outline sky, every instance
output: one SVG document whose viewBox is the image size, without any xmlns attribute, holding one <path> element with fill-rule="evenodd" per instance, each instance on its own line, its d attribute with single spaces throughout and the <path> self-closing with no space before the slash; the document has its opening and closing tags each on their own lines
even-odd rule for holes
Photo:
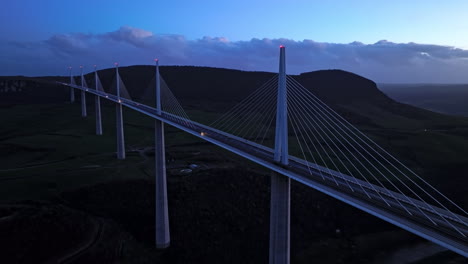
<svg viewBox="0 0 468 264">
<path fill-rule="evenodd" d="M 151 64 L 154 58 L 159 58 L 162 65 L 196 65 L 260 71 L 277 71 L 278 65 L 279 45 L 285 45 L 287 50 L 287 73 L 294 74 L 324 69 L 341 69 L 354 72 L 377 82 L 396 83 L 436 82 L 441 83 L 468 83 L 468 20 L 466 16 L 468 1 L 464 0 L 394 0 L 390 1 L 350 0 L 329 0 L 325 1 L 303 0 L 239 0 L 235 1 L 191 0 L 160 1 L 156 0 L 93 0 L 68 1 L 60 0 L 3 0 L 0 12 L 0 75 L 66 75 L 68 66 L 74 67 L 77 75 L 79 64 L 90 71 L 95 63 L 101 68 L 111 67 L 117 61 L 120 65 Z"/>
</svg>

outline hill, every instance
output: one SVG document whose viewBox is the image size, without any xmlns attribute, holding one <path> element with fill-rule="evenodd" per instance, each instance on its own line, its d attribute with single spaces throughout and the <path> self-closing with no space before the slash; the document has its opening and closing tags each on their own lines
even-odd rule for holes
<svg viewBox="0 0 468 264">
<path fill-rule="evenodd" d="M 343 116 L 370 136 L 385 148 L 396 154 L 404 162 L 419 171 L 437 179 L 439 174 L 445 174 L 447 167 L 456 167 L 455 174 L 449 177 L 458 177 L 459 173 L 468 173 L 468 153 L 464 150 L 468 149 L 468 119 L 436 113 L 398 102 L 392 99 L 379 90 L 375 82 L 355 74 L 339 70 L 323 70 L 291 76 L 306 87 Z M 227 111 L 274 76 L 274 73 L 260 72 L 248 72 L 236 70 L 204 67 L 178 66 L 165 66 L 160 68 L 161 75 L 185 109 L 194 120 L 207 124 L 214 118 Z M 0 98 L 0 103 L 14 104 L 20 102 L 34 102 L 38 101 L 55 102 L 69 101 L 68 88 L 58 86 L 53 80 L 68 82 L 69 78 L 65 77 L 21 78 L 21 90 L 7 91 L 1 85 L 14 83 L 16 76 L 8 79 L 0 78 L 0 90 L 5 91 Z M 137 101 L 152 104 L 154 100 L 154 66 L 131 66 L 118 68 L 120 75 L 132 98 Z M 104 88 L 109 92 L 115 84 L 115 69 L 111 68 L 98 71 Z M 94 87 L 94 74 L 90 73 L 85 76 L 89 87 Z M 80 79 L 75 76 L 76 83 L 80 83 Z M 445 156 L 445 160 L 441 161 L 439 156 Z"/>
<path fill-rule="evenodd" d="M 468 155 L 464 148 L 468 149 L 468 119 L 436 113 L 398 102 L 390 98 L 379 90 L 375 82 L 352 73 L 339 70 L 323 70 L 291 76 L 305 87 L 309 89 L 343 116 L 358 127 L 384 147 L 394 153 L 405 162 L 422 173 L 426 172 L 436 178 L 445 171 L 441 167 L 457 167 L 456 172 L 467 172 Z M 207 123 L 217 116 L 227 111 L 272 77 L 275 73 L 259 72 L 248 72 L 236 70 L 204 67 L 180 66 L 164 66 L 159 69 L 162 77 L 189 114 L 196 121 Z M 27 82 L 28 86 L 23 84 L 21 90 L 3 92 L 0 103 L 14 104 L 20 102 L 35 102 L 39 99 L 48 102 L 58 102 L 69 101 L 68 88 L 58 86 L 51 81 L 56 80 L 68 83 L 69 77 L 55 77 L 29 78 L 21 77 L 22 82 Z M 154 99 L 154 66 L 131 66 L 119 68 L 119 73 L 132 98 L 138 101 L 152 104 Z M 115 83 L 115 69 L 111 68 L 98 71 L 103 87 L 108 91 Z M 7 78 L 3 77 L 0 80 L 0 91 L 5 89 L 2 84 L 14 82 L 16 77 Z M 94 73 L 88 73 L 85 77 L 89 86 L 94 87 Z M 444 161 L 440 161 L 440 156 L 447 157 Z M 75 81 L 79 84 L 79 78 L 75 77 Z"/>
<path fill-rule="evenodd" d="M 125 138 L 128 149 L 126 160 L 115 160 L 115 107 L 110 104 L 102 106 L 104 136 L 95 136 L 92 97 L 88 100 L 89 118 L 80 118 L 80 104 L 68 104 L 68 89 L 49 82 L 53 80 L 67 81 L 68 77 L 20 78 L 26 82 L 18 85 L 16 77 L 7 79 L 11 86 L 0 96 L 0 122 L 8 125 L 0 127 L 0 216 L 6 236 L 0 238 L 0 244 L 9 252 L 5 262 L 18 263 L 26 254 L 32 259 L 49 259 L 74 248 L 60 242 L 76 221 L 85 224 L 81 219 L 86 216 L 90 227 L 77 228 L 74 241 L 93 242 L 82 254 L 72 256 L 83 262 L 98 261 L 110 264 L 115 257 L 127 263 L 227 263 L 265 263 L 268 257 L 269 189 L 269 172 L 241 158 L 168 126 L 166 130 L 168 185 L 172 242 L 170 249 L 163 251 L 154 251 L 154 151 L 153 120 L 129 109 L 124 109 Z M 384 147 L 465 208 L 468 204 L 466 178 L 468 171 L 468 119 L 434 113 L 399 103 L 380 92 L 372 81 L 351 73 L 333 70 L 305 73 L 294 77 Z M 312 258 L 321 263 L 380 263 L 396 252 L 425 242 L 360 211 L 293 181 L 291 220 L 292 263 L 309 263 Z M 193 119 L 205 122 L 210 117 L 221 114 L 272 77 L 272 73 L 249 72 L 199 67 L 161 67 L 161 74 Z M 138 100 L 154 100 L 148 93 L 153 88 L 154 67 L 148 66 L 120 67 L 121 76 L 132 96 Z M 99 70 L 103 85 L 108 88 L 113 83 L 114 69 Z M 193 163 L 201 165 L 200 170 L 188 175 L 179 175 L 178 171 Z M 33 242 L 29 232 L 30 219 L 37 219 Z M 45 105 L 30 105 L 26 101 L 45 102 L 44 98 L 51 98 Z M 48 249 L 35 244 L 46 245 L 50 236 L 56 240 Z M 459 258 L 452 254 L 437 263 Z M 37 205 L 23 200 L 47 200 Z M 87 82 L 92 85 L 93 75 L 87 74 Z M 11 90 L 16 85 L 22 89 Z M 85 228 L 89 233 L 80 233 Z"/>
<path fill-rule="evenodd" d="M 375 82 L 352 73 L 339 70 L 322 70 L 292 76 L 321 99 L 353 123 L 368 128 L 403 129 L 407 130 L 436 129 L 444 129 L 448 127 L 466 127 L 467 119 L 440 114 L 401 103 L 395 101 L 379 90 Z M 259 72 L 248 72 L 236 70 L 204 67 L 182 66 L 161 66 L 160 71 L 162 77 L 186 110 L 197 110 L 218 113 L 222 113 L 228 110 L 273 77 L 275 73 Z M 44 102 L 60 102 L 68 100 L 68 89 L 57 86 L 53 81 L 69 82 L 69 77 L 48 77 L 38 78 L 16 77 L 0 77 L 0 103 L 6 104 L 27 103 L 34 103 L 39 98 Z M 131 66 L 118 68 L 120 75 L 132 99 L 148 104 L 153 104 L 154 92 L 154 66 Z M 98 74 L 105 90 L 110 92 L 115 84 L 115 68 L 99 70 Z M 87 73 L 85 78 L 89 87 L 94 87 L 94 73 Z M 79 77 L 75 76 L 76 83 L 80 83 Z"/>
<path fill-rule="evenodd" d="M 357 124 L 366 125 L 372 127 L 399 127 L 405 124 L 409 128 L 422 129 L 432 125 L 442 125 L 448 120 L 454 121 L 452 117 L 441 115 L 394 101 L 379 90 L 375 82 L 352 73 L 339 70 L 323 70 L 292 76 L 328 104 Z M 243 99 L 268 80 L 273 77 L 275 73 L 259 72 L 248 72 L 236 70 L 204 67 L 180 66 L 161 66 L 160 71 L 162 76 L 170 88 L 185 108 L 216 112 L 224 112 Z M 48 102 L 68 100 L 66 89 L 43 89 L 57 85 L 47 82 L 53 80 L 68 82 L 68 77 L 21 78 L 22 82 L 27 82 L 29 85 L 23 85 L 22 90 L 17 89 L 14 91 L 5 87 L 5 84 L 14 82 L 12 78 L 7 79 L 3 76 L 0 80 L 0 91 L 5 90 L 0 98 L 0 103 L 34 102 L 39 97 Z M 131 66 L 118 68 L 120 75 L 132 98 L 143 103 L 152 103 L 154 80 L 154 66 Z M 98 71 L 101 81 L 107 92 L 115 85 L 115 69 L 111 68 Z M 84 76 L 89 86 L 94 87 L 94 76 L 92 72 Z M 76 83 L 80 83 L 79 77 L 75 76 Z"/>
</svg>

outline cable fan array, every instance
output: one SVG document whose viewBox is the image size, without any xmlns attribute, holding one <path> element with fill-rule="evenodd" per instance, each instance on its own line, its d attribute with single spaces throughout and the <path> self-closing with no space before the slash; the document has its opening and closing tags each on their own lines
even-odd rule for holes
<svg viewBox="0 0 468 264">
<path fill-rule="evenodd" d="M 276 111 L 276 103 L 278 84 L 278 77 L 275 75 L 263 85 L 216 120 L 209 125 L 211 127 L 241 138 L 266 146 L 273 147 L 274 143 L 274 130 Z"/>
<path fill-rule="evenodd" d="M 185 111 L 164 80 L 164 79 L 160 77 L 161 95 L 161 108 L 163 112 L 167 115 L 167 117 L 172 119 L 177 122 L 181 123 L 192 128 L 194 128 L 193 124 L 188 115 Z"/>
<path fill-rule="evenodd" d="M 436 189 L 351 124 L 323 102 L 310 91 L 304 87 L 291 76 L 287 76 L 288 102 L 288 118 L 296 144 L 291 144 L 297 148 L 307 164 L 314 163 L 321 167 L 307 165 L 310 172 L 314 171 L 320 175 L 323 180 L 332 178 L 335 184 L 339 184 L 338 178 L 346 178 L 346 185 L 351 191 L 355 191 L 350 183 L 354 182 L 353 186 L 357 186 L 370 198 L 374 200 L 375 194 L 390 207 L 390 198 L 408 213 L 412 214 L 405 204 L 411 204 L 433 224 L 438 225 L 430 215 L 434 215 L 446 222 L 462 235 L 467 236 L 451 223 L 439 212 L 435 206 L 442 208 L 450 212 L 450 216 L 467 227 L 467 225 L 459 216 L 448 209 L 456 210 L 464 216 L 468 215 L 466 211 Z M 395 193 L 401 194 L 404 198 L 396 197 Z"/>
<path fill-rule="evenodd" d="M 117 80 L 118 82 L 120 94 L 120 98 L 129 100 L 133 100 L 132 99 L 127 89 L 125 84 L 121 78 L 120 74 L 118 74 L 117 78 L 113 78 L 113 82 L 112 83 L 108 93 L 115 95 L 117 95 Z"/>
<path fill-rule="evenodd" d="M 91 86 L 95 89 L 100 92 L 104 92 L 104 89 L 98 74 L 96 70 L 95 72 L 94 77 L 94 84 Z"/>
<path fill-rule="evenodd" d="M 378 199 L 385 205 L 391 207 L 397 206 L 410 215 L 413 215 L 412 210 L 416 210 L 433 224 L 437 226 L 437 221 L 444 221 L 456 231 L 466 237 L 466 234 L 452 224 L 448 219 L 454 220 L 464 226 L 468 226 L 461 216 L 467 217 L 466 211 L 444 195 L 347 121 L 292 77 L 287 75 L 287 96 L 289 143 L 290 160 L 304 164 L 307 168 L 311 177 L 323 181 L 329 181 L 343 189 L 347 189 L 353 193 L 357 190 L 369 199 Z M 211 127 L 247 141 L 253 145 L 258 144 L 274 149 L 274 140 L 278 83 L 278 76 L 276 75 L 259 88 L 212 123 Z M 449 215 L 442 215 L 439 208 L 445 209 Z M 449 208 L 457 212 L 453 213 Z"/>
</svg>

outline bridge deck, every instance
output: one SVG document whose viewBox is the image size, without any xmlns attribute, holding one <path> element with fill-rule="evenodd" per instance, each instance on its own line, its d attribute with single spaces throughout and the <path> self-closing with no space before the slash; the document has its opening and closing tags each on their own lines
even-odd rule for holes
<svg viewBox="0 0 468 264">
<path fill-rule="evenodd" d="M 343 174 L 306 161 L 302 159 L 290 156 L 288 167 L 278 165 L 273 158 L 274 150 L 247 140 L 234 136 L 193 121 L 164 112 L 158 116 L 156 109 L 146 105 L 103 92 L 88 88 L 83 88 L 79 86 L 62 83 L 61 84 L 85 91 L 90 93 L 121 104 L 153 118 L 158 119 L 166 123 L 244 157 L 254 162 L 284 175 L 315 189 L 320 191 L 404 229 L 467 257 L 468 257 L 468 219 L 459 215 L 454 216 L 452 212 L 433 206 L 429 207 L 421 201 L 407 197 L 401 194 Z"/>
</svg>

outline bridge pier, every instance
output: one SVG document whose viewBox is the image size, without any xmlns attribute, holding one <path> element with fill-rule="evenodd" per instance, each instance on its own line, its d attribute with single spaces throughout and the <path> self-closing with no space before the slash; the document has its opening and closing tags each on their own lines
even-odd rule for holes
<svg viewBox="0 0 468 264">
<path fill-rule="evenodd" d="M 102 135 L 102 125 L 101 112 L 101 108 L 100 97 L 96 95 L 95 98 L 95 105 L 96 123 L 96 135 Z"/>
<path fill-rule="evenodd" d="M 73 103 L 75 102 L 75 92 L 74 88 L 70 87 L 70 102 Z"/>
<path fill-rule="evenodd" d="M 80 66 L 81 72 L 81 103 L 82 117 L 86 117 L 87 116 L 86 105 L 86 94 L 84 90 L 86 86 L 84 85 L 85 79 L 84 81 L 83 70 L 83 66 Z"/>
<path fill-rule="evenodd" d="M 117 158 L 121 160 L 125 159 L 126 155 L 125 150 L 124 136 L 123 123 L 122 106 L 119 102 L 116 105 L 116 115 L 117 143 Z"/>
<path fill-rule="evenodd" d="M 82 117 L 86 117 L 87 116 L 86 101 L 86 92 L 82 90 L 81 93 L 81 107 Z"/>
<path fill-rule="evenodd" d="M 271 177 L 271 194 L 270 217 L 270 234 L 269 257 L 269 264 L 281 264 L 290 263 L 290 188 L 290 178 L 279 174 L 275 172 L 272 172 Z"/>
<path fill-rule="evenodd" d="M 169 218 L 168 213 L 167 187 L 165 159 L 164 127 L 164 123 L 159 120 L 155 120 L 155 170 L 156 184 L 155 182 L 156 200 L 156 231 L 156 248 L 162 249 L 169 247 L 170 243 Z"/>
<path fill-rule="evenodd" d="M 102 126 L 101 113 L 101 109 L 100 96 L 96 95 L 95 96 L 95 104 L 96 124 L 96 135 L 102 135 Z M 95 88 L 96 92 L 99 92 L 99 88 L 97 71 L 97 67 L 98 66 L 94 65 L 95 74 Z"/>
</svg>

